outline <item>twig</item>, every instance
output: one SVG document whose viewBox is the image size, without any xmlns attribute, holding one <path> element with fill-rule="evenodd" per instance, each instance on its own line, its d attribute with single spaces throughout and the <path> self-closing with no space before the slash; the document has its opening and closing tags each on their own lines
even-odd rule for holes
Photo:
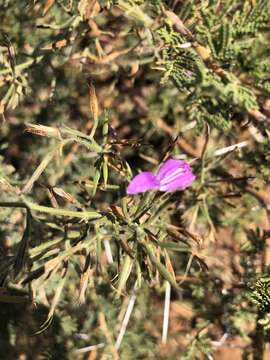
<svg viewBox="0 0 270 360">
<path fill-rule="evenodd" d="M 39 57 L 32 59 L 26 62 L 20 64 L 15 67 L 15 71 L 16 73 L 20 72 L 25 69 L 26 69 L 32 65 L 32 64 L 36 64 L 40 62 L 43 58 L 43 56 L 39 56 Z M 8 68 L 0 71 L 0 76 L 3 75 L 7 74 L 12 73 L 12 68 Z"/>
<path fill-rule="evenodd" d="M 114 360 L 119 360 L 119 356 L 117 350 L 113 345 L 113 338 L 109 330 L 107 325 L 105 316 L 103 312 L 99 312 L 98 316 L 100 327 L 107 340 L 109 346 L 111 350 L 112 355 Z M 104 353 L 101 359 L 105 359 Z"/>
<path fill-rule="evenodd" d="M 77 353 L 84 353 L 89 352 L 103 347 L 106 345 L 103 343 L 99 343 L 101 344 L 93 345 L 81 348 L 76 350 Z"/>
<path fill-rule="evenodd" d="M 111 249 L 110 244 L 110 243 L 106 238 L 103 242 L 104 244 L 105 252 L 107 259 L 107 260 L 110 265 L 113 264 L 113 258 Z"/>
<path fill-rule="evenodd" d="M 169 324 L 170 305 L 171 290 L 171 286 L 169 282 L 167 280 L 166 283 L 165 297 L 164 310 L 163 322 L 162 337 L 162 342 L 164 345 L 167 341 L 168 330 Z"/>
<path fill-rule="evenodd" d="M 134 305 L 136 300 L 136 295 L 135 290 L 134 293 L 132 295 L 128 304 L 126 312 L 122 323 L 121 328 L 116 341 L 115 346 L 116 350 L 119 350 L 120 346 L 124 336 L 131 314 L 133 310 Z"/>
<path fill-rule="evenodd" d="M 223 155 L 227 153 L 235 150 L 246 146 L 250 144 L 250 141 L 246 140 L 246 141 L 241 142 L 230 146 L 219 149 L 214 152 L 214 156 L 219 156 Z"/>
</svg>

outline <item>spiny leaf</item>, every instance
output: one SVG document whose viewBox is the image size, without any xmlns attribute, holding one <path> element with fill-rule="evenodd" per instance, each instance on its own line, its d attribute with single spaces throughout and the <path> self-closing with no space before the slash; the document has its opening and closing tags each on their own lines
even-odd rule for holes
<svg viewBox="0 0 270 360">
<path fill-rule="evenodd" d="M 126 285 L 126 283 L 130 275 L 132 268 L 133 264 L 133 260 L 129 255 L 125 255 L 123 262 L 122 268 L 120 274 L 120 275 L 117 287 L 117 299 L 121 295 Z"/>
<path fill-rule="evenodd" d="M 162 275 L 165 280 L 169 281 L 170 284 L 178 291 L 180 291 L 180 289 L 174 278 L 171 274 L 162 263 L 158 260 L 154 254 L 153 248 L 151 248 L 151 246 L 145 242 L 141 244 L 143 245 L 143 247 L 150 259 L 153 264 L 157 269 L 161 275 Z"/>
</svg>

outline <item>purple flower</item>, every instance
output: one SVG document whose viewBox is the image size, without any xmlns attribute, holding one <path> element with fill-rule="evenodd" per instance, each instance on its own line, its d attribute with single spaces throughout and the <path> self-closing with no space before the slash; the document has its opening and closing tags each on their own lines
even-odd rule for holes
<svg viewBox="0 0 270 360">
<path fill-rule="evenodd" d="M 142 193 L 146 191 L 153 190 L 157 190 L 165 192 L 173 192 L 177 190 L 183 190 L 192 184 L 196 178 L 192 172 L 189 166 L 185 161 L 180 160 L 168 159 L 160 168 L 156 174 L 149 172 L 142 172 L 133 178 L 129 185 L 127 189 L 127 194 L 133 194 Z"/>
</svg>

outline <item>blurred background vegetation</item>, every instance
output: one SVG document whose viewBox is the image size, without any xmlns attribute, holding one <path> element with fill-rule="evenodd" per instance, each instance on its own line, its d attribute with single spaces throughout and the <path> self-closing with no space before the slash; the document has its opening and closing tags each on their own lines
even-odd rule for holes
<svg viewBox="0 0 270 360">
<path fill-rule="evenodd" d="M 259 359 L 269 359 L 270 303 L 270 245 L 269 212 L 270 146 L 269 142 L 270 88 L 270 0 L 128 0 L 124 1 L 82 0 L 1 0 L 0 5 L 0 189 L 0 358 L 7 359 Z M 126 196 L 127 183 L 141 170 L 153 171 L 168 157 L 188 160 L 197 178 L 191 189 L 171 194 L 150 193 L 133 196 Z M 169 328 L 166 336 L 166 318 L 165 293 L 170 301 Z"/>
</svg>

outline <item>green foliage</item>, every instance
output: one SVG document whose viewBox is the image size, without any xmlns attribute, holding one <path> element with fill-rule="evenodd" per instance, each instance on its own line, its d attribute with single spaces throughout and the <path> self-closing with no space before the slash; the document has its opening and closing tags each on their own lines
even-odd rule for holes
<svg viewBox="0 0 270 360">
<path fill-rule="evenodd" d="M 260 277 L 255 283 L 253 286 L 252 290 L 251 297 L 254 302 L 262 312 L 267 313 L 265 312 L 269 312 L 270 308 L 270 278 L 266 276 L 262 277 Z"/>
<path fill-rule="evenodd" d="M 265 181 L 266 183 L 269 182 L 270 176 L 269 167 L 270 163 L 269 152 L 270 149 L 269 144 L 269 140 L 267 139 L 266 141 L 259 144 L 258 145 L 258 151 L 254 152 L 246 151 L 242 155 L 246 162 L 248 164 L 252 166 L 256 167 L 257 178 L 258 177 L 259 177 Z"/>
<path fill-rule="evenodd" d="M 1 29 L 0 36 L 0 114 L 2 118 L 0 156 L 0 282 L 1 322 L 0 357 L 39 359 L 83 359 L 92 356 L 101 359 L 192 359 L 214 357 L 217 348 L 243 347 L 243 358 L 248 353 L 263 355 L 264 346 L 269 340 L 269 243 L 269 132 L 268 128 L 270 83 L 269 34 L 270 3 L 266 0 L 248 1 L 163 1 L 159 0 L 101 1 L 6 1 L 0 4 Z M 141 170 L 156 171 L 161 163 L 170 156 L 188 161 L 197 177 L 192 188 L 173 193 L 151 192 L 129 197 L 125 192 L 129 181 Z M 171 288 L 169 333 L 162 344 L 164 296 L 169 283 Z M 134 306 L 127 321 L 129 305 Z"/>
<path fill-rule="evenodd" d="M 258 110 L 258 102 L 257 97 L 251 87 L 247 85 L 244 76 L 240 82 L 239 77 L 249 62 L 254 67 L 249 75 L 256 78 L 256 85 L 267 92 L 268 84 L 266 72 L 268 68 L 268 57 L 260 56 L 262 50 L 266 55 L 267 51 L 259 45 L 256 38 L 250 40 L 243 39 L 243 34 L 255 36 L 261 31 L 266 30 L 269 25 L 267 21 L 269 17 L 269 2 L 260 0 L 252 10 L 247 4 L 243 5 L 245 11 L 238 10 L 232 16 L 233 2 L 229 2 L 217 11 L 218 2 L 214 1 L 201 6 L 200 18 L 197 11 L 197 20 L 192 19 L 196 38 L 189 33 L 185 34 L 185 30 L 176 32 L 167 22 L 157 32 L 164 43 L 164 49 L 161 54 L 161 65 L 164 73 L 162 83 L 166 83 L 168 79 L 172 80 L 180 91 L 185 93 L 188 89 L 188 95 L 186 99 L 187 108 L 190 118 L 197 118 L 199 122 L 207 122 L 212 126 L 228 131 L 232 127 L 230 123 L 234 113 L 240 111 L 251 111 Z M 267 43 L 267 35 L 260 34 L 261 41 Z M 177 22 L 182 20 L 173 18 L 176 26 L 181 27 Z M 194 104 L 194 99 L 200 101 Z M 197 41 L 205 46 L 198 45 Z M 191 37 L 191 43 L 187 43 Z"/>
<path fill-rule="evenodd" d="M 213 349 L 209 337 L 202 331 L 201 330 L 189 346 L 187 352 L 182 357 L 181 355 L 181 360 L 190 360 L 194 359 L 195 356 L 198 356 L 198 354 L 202 354 L 203 356 L 208 357 L 213 353 Z"/>
</svg>

